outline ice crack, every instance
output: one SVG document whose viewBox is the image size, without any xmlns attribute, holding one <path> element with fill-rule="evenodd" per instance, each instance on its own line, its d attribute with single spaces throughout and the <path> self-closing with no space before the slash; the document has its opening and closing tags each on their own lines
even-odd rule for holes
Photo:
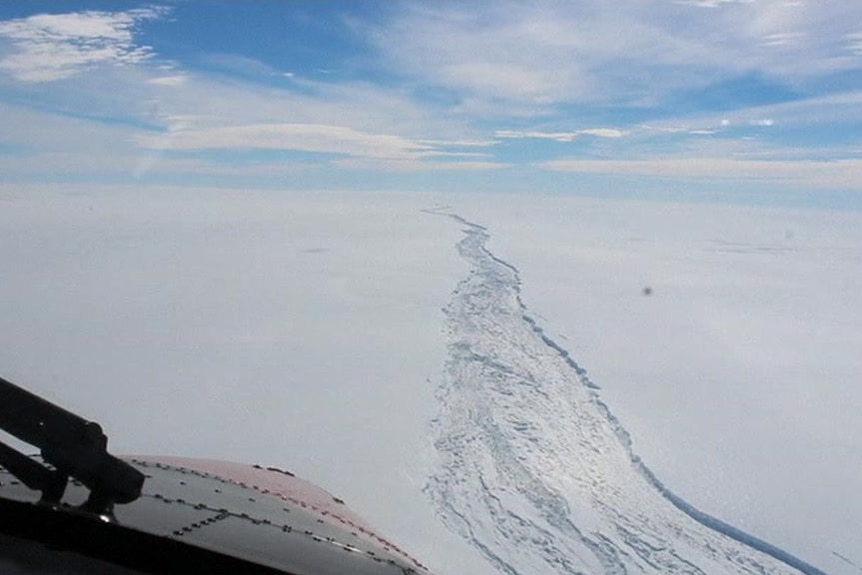
<svg viewBox="0 0 862 575">
<path fill-rule="evenodd" d="M 822 575 L 820 571 L 789 554 L 697 510 L 670 492 L 632 451 L 630 436 L 603 401 L 582 367 L 541 328 L 522 301 L 518 268 L 493 255 L 485 246 L 490 236 L 487 229 L 456 214 L 437 212 L 461 224 L 465 235 L 456 248 L 470 268 L 444 309 L 449 354 L 438 394 L 440 413 L 433 423 L 438 464 L 425 487 L 443 521 L 477 548 L 497 570 L 508 575 L 599 573 L 775 574 L 800 572 Z"/>
</svg>

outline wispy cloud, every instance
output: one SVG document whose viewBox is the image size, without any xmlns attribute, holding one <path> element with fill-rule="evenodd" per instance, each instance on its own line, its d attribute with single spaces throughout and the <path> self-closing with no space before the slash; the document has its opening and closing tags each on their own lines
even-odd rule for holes
<svg viewBox="0 0 862 575">
<path fill-rule="evenodd" d="M 714 8 L 728 4 L 741 4 L 750 3 L 754 0 L 676 0 L 676 4 L 685 4 L 709 8 Z"/>
<path fill-rule="evenodd" d="M 217 127 L 202 129 L 179 130 L 168 133 L 166 137 L 143 136 L 138 140 L 144 147 L 177 150 L 195 150 L 229 148 L 293 150 L 330 153 L 377 158 L 397 158 L 406 159 L 415 158 L 430 150 L 430 146 L 392 135 L 366 133 L 348 127 L 322 124 L 305 124 L 280 123 Z"/>
<path fill-rule="evenodd" d="M 370 133 L 344 126 L 319 124 L 270 123 L 235 126 L 226 126 L 197 129 L 180 128 L 160 135 L 144 135 L 137 138 L 138 143 L 144 147 L 157 150 L 192 150 L 235 149 L 298 151 L 331 154 L 367 161 L 386 162 L 377 164 L 388 169 L 408 170 L 423 169 L 433 170 L 448 169 L 487 169 L 500 166 L 480 159 L 487 155 L 473 151 L 461 151 L 462 147 L 479 148 L 493 142 L 455 140 L 451 142 L 442 141 L 414 140 L 391 134 Z M 336 163 L 343 166 L 348 163 Z"/>
<path fill-rule="evenodd" d="M 168 75 L 155 77 L 147 80 L 148 84 L 167 86 L 179 86 L 183 84 L 188 80 L 187 76 L 180 74 L 176 74 L 174 75 Z"/>
<path fill-rule="evenodd" d="M 662 2 L 642 0 L 611 4 L 598 0 L 574 2 L 467 4 L 439 3 L 409 4 L 378 28 L 374 37 L 383 57 L 397 70 L 416 81 L 453 90 L 475 111 L 482 110 L 476 102 L 484 102 L 486 111 L 498 113 L 507 106 L 533 106 L 535 113 L 546 113 L 548 108 L 567 103 L 602 102 L 618 104 L 638 104 L 657 101 L 674 92 L 703 88 L 726 79 L 756 75 L 782 86 L 815 86 L 818 78 L 859 67 L 862 62 L 858 49 L 858 23 L 862 18 L 862 5 L 836 0 L 813 2 L 764 1 L 760 2 L 708 0 L 696 2 Z"/>
<path fill-rule="evenodd" d="M 139 63 L 151 57 L 154 53 L 150 47 L 136 44 L 134 38 L 134 29 L 140 22 L 160 17 L 168 11 L 163 8 L 151 7 L 118 12 L 91 11 L 62 14 L 40 14 L 18 19 L 0 22 L 0 36 L 11 41 L 13 52 L 0 57 L 0 69 L 25 82 L 47 82 L 70 77 L 81 71 L 99 64 L 130 64 Z"/>
<path fill-rule="evenodd" d="M 247 78 L 256 77 L 264 78 L 269 77 L 295 78 L 295 74 L 291 72 L 279 69 L 264 63 L 257 59 L 236 54 L 216 53 L 207 53 L 200 56 L 201 60 L 209 65 L 214 69 L 224 74 Z"/>
<path fill-rule="evenodd" d="M 472 171 L 481 172 L 505 169 L 508 164 L 492 161 L 460 160 L 456 161 L 431 161 L 412 159 L 373 158 L 363 158 L 352 157 L 334 160 L 333 165 L 344 168 L 371 170 L 390 172 L 463 172 Z"/>
<path fill-rule="evenodd" d="M 597 128 L 563 132 L 523 131 L 499 130 L 494 133 L 496 138 L 507 139 L 548 139 L 560 142 L 570 142 L 584 135 L 606 138 L 620 138 L 626 135 L 625 131 L 609 128 Z"/>
</svg>

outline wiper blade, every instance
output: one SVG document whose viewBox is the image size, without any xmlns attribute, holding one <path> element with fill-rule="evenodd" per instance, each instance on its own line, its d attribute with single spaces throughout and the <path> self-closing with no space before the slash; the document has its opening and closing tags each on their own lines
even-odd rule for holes
<svg viewBox="0 0 862 575">
<path fill-rule="evenodd" d="M 0 377 L 0 428 L 21 440 L 40 449 L 43 461 L 54 469 L 45 466 L 0 442 L 0 464 L 29 487 L 42 492 L 42 501 L 49 504 L 58 504 L 64 493 L 69 477 L 78 480 L 90 490 L 90 495 L 82 509 L 102 515 L 110 515 L 114 503 L 129 503 L 140 496 L 145 476 L 132 466 L 107 452 L 107 438 L 99 424 L 87 420 L 56 405 Z"/>
</svg>

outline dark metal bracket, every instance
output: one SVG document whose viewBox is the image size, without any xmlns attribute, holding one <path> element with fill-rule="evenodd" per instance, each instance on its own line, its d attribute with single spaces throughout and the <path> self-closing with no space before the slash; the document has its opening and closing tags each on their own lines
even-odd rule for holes
<svg viewBox="0 0 862 575">
<path fill-rule="evenodd" d="M 84 419 L 0 377 L 0 428 L 21 440 L 40 449 L 45 465 L 0 442 L 0 464 L 29 487 L 42 493 L 41 502 L 50 505 L 59 505 L 70 477 L 79 481 L 90 490 L 90 496 L 81 509 L 103 516 L 111 516 L 113 505 L 132 502 L 140 496 L 145 477 L 140 471 L 107 452 L 107 438 L 98 424 Z"/>
</svg>

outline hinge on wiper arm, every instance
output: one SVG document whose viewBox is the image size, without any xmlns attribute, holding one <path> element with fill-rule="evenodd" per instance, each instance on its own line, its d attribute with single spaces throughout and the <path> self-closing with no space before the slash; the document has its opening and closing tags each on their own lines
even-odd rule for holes
<svg viewBox="0 0 862 575">
<path fill-rule="evenodd" d="M 107 438 L 98 424 L 84 419 L 29 392 L 0 377 L 0 428 L 21 440 L 40 449 L 42 458 L 52 469 L 0 442 L 0 464 L 29 487 L 42 493 L 41 502 L 57 506 L 63 496 L 70 476 L 79 481 L 90 490 L 89 498 L 82 507 L 86 511 L 109 517 L 115 503 L 129 503 L 140 496 L 145 476 L 132 466 L 107 452 Z"/>
</svg>

